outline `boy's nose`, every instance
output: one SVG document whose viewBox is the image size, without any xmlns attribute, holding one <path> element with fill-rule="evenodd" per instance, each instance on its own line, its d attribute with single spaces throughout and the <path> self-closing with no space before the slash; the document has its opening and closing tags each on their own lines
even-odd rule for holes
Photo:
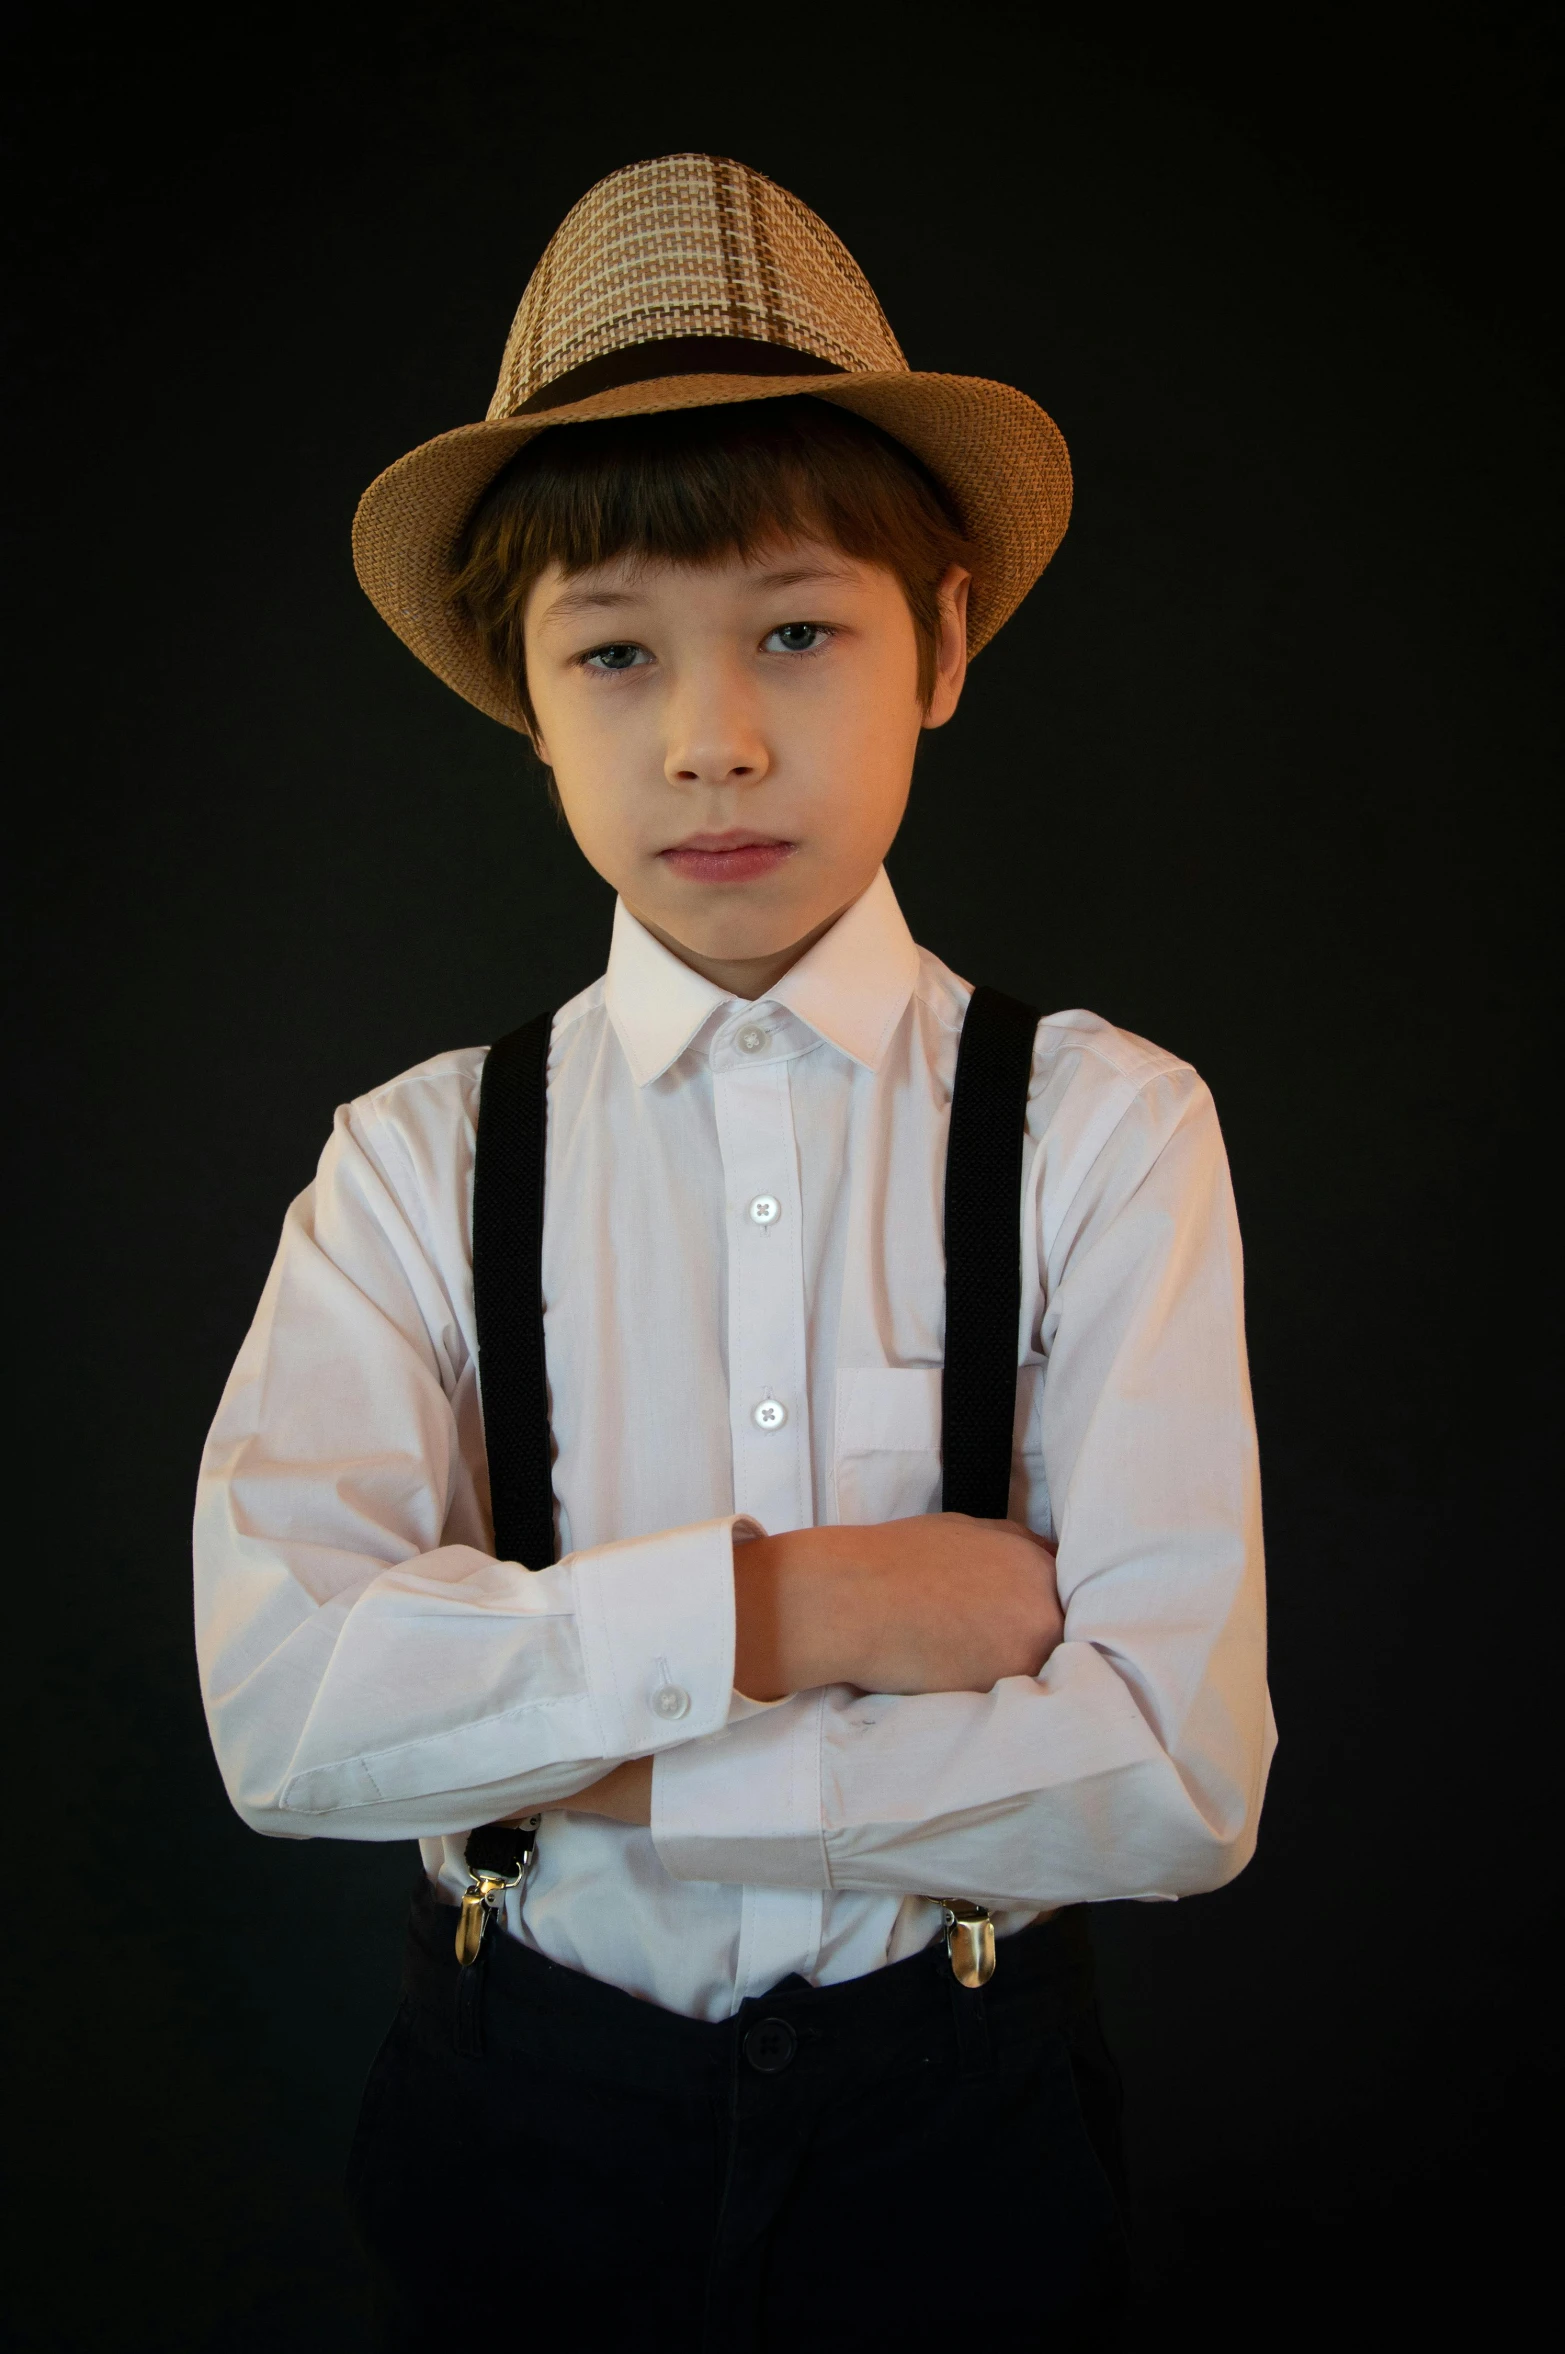
<svg viewBox="0 0 1565 2354">
<path fill-rule="evenodd" d="M 742 786 L 760 782 L 768 772 L 771 763 L 764 743 L 749 731 L 730 727 L 670 740 L 665 757 L 665 775 L 670 783 L 679 785 Z"/>
<path fill-rule="evenodd" d="M 723 786 L 742 785 L 759 781 L 765 772 L 765 762 L 726 757 L 723 753 L 704 754 L 686 752 L 671 755 L 665 765 L 665 774 L 670 782 L 683 785 L 704 784 Z"/>
<path fill-rule="evenodd" d="M 680 681 L 665 710 L 665 776 L 670 783 L 681 786 L 735 787 L 759 783 L 770 770 L 771 759 L 746 682 L 734 675 L 726 663 L 693 666 Z"/>
</svg>

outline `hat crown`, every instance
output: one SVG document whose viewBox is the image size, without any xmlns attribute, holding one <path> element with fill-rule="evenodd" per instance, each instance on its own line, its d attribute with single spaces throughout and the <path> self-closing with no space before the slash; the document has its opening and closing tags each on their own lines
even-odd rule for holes
<svg viewBox="0 0 1565 2354">
<path fill-rule="evenodd" d="M 867 281 L 843 244 L 809 207 L 761 174 L 731 159 L 686 152 L 624 167 L 596 184 L 573 208 L 549 242 L 526 288 L 506 346 L 489 420 L 508 417 L 568 372 L 636 345 L 686 338 L 734 338 L 806 354 L 848 374 L 907 370 L 906 360 Z"/>
</svg>

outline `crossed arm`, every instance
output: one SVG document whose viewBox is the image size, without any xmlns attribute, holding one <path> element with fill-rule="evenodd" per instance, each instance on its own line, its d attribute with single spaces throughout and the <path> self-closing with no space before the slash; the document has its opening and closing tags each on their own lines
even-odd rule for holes
<svg viewBox="0 0 1565 2354">
<path fill-rule="evenodd" d="M 870 1526 L 818 1526 L 735 1546 L 735 1686 L 760 1702 L 837 1683 L 879 1692 L 987 1691 L 1007 1675 L 1037 1675 L 1064 1632 L 1052 1547 L 1015 1523 L 936 1513 Z M 629 1760 L 563 1802 L 564 1808 L 642 1826 L 650 1825 L 653 1760 Z"/>
<path fill-rule="evenodd" d="M 1052 1110 L 1049 1271 L 1034 1347 L 1046 1369 L 1023 1445 L 1028 1489 L 1065 1533 L 1070 1635 L 1062 1634 L 1051 1551 L 1017 1527 L 938 1515 L 732 1541 L 733 1519 L 684 1522 L 713 1499 L 697 1477 L 576 1514 L 570 1536 L 580 1557 L 538 1571 L 493 1558 L 481 1508 L 476 1398 L 442 1267 L 461 1264 L 461 1233 L 432 1248 L 391 1182 L 409 1148 L 348 1114 L 315 1188 L 297 1204 L 204 1456 L 195 1545 L 203 1693 L 233 1804 L 256 1829 L 281 1836 L 434 1837 L 505 1811 L 567 1806 L 647 1826 L 651 1750 L 658 1750 L 656 1850 L 673 1878 L 897 1892 L 946 1882 L 1024 1901 L 1191 1892 L 1229 1879 L 1250 1853 L 1271 1746 L 1255 1448 L 1243 1357 L 1239 1251 L 1221 1141 L 1205 1091 L 1180 1070 L 1154 1073 L 1122 1104 L 1100 1072 L 1078 1107 Z M 681 1635 L 672 1667 L 722 1749 L 653 1720 L 664 1608 Z M 615 1542 L 615 1521 L 644 1521 L 656 1494 L 663 1534 Z M 417 1088 L 398 1096 L 398 1119 L 425 1117 Z M 713 1425 L 717 1492 L 726 1430 Z M 771 1713 L 729 1704 L 732 1686 Z"/>
</svg>

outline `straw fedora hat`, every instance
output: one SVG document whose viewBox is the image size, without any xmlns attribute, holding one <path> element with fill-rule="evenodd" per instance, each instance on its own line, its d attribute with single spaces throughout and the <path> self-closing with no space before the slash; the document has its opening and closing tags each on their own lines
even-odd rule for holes
<svg viewBox="0 0 1565 2354">
<path fill-rule="evenodd" d="M 537 433 L 590 420 L 807 394 L 866 417 L 914 453 L 946 489 L 975 551 L 968 648 L 975 654 L 1013 612 L 1053 555 L 1070 517 L 1071 479 L 1065 440 L 1047 413 L 1017 389 L 978 378 L 911 371 L 871 288 L 844 246 L 808 206 L 757 172 L 728 159 L 687 152 L 631 165 L 598 182 L 567 215 L 536 267 L 514 319 L 487 419 L 444 433 L 398 460 L 365 491 L 353 525 L 354 560 L 361 584 L 392 629 L 427 666 L 486 714 L 526 732 L 512 686 L 492 668 L 449 595 L 454 555 L 476 502 L 502 467 Z"/>
</svg>

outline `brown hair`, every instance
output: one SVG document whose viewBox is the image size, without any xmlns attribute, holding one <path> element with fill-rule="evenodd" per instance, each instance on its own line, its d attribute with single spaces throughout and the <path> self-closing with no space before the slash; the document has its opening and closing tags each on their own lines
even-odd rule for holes
<svg viewBox="0 0 1565 2354">
<path fill-rule="evenodd" d="M 898 578 L 911 613 L 918 647 L 918 693 L 926 708 L 933 694 L 939 619 L 937 584 L 949 565 L 972 563 L 967 538 L 944 493 L 918 459 L 881 429 L 838 407 L 802 395 L 777 399 L 572 424 L 537 435 L 497 476 L 475 508 L 459 544 L 450 595 L 471 622 L 492 665 L 513 682 L 531 733 L 537 724 L 525 676 L 524 616 L 531 587 L 553 565 L 569 577 L 627 555 L 686 565 L 751 554 L 776 538 L 821 538 L 851 558 L 883 566 Z"/>
</svg>

